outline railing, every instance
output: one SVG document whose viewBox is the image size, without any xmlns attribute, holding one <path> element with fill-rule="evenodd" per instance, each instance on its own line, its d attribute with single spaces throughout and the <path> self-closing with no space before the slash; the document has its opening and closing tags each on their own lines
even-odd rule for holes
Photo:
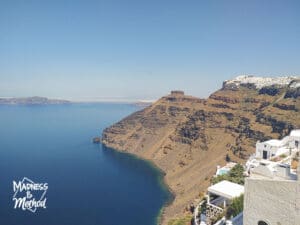
<svg viewBox="0 0 300 225">
<path fill-rule="evenodd" d="M 206 212 L 207 224 L 211 224 L 211 220 L 215 218 L 221 214 L 222 212 L 223 214 L 224 209 L 218 206 L 214 205 L 210 203 L 207 203 L 206 210 Z"/>
<path fill-rule="evenodd" d="M 196 225 L 200 225 L 200 221 L 201 222 L 198 218 L 199 211 L 199 207 L 201 207 L 201 206 L 204 202 L 205 201 L 201 201 L 197 206 L 195 209 L 194 214 L 194 224 Z"/>
<path fill-rule="evenodd" d="M 209 206 L 219 211 L 223 212 L 224 210 L 224 209 L 216 205 L 209 203 L 207 203 L 207 206 Z"/>
</svg>

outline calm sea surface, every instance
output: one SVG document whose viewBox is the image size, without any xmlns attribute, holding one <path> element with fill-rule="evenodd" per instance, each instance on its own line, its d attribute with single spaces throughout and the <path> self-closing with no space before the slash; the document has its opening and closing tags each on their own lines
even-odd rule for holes
<svg viewBox="0 0 300 225">
<path fill-rule="evenodd" d="M 161 174 L 148 163 L 129 155 L 120 153 L 102 146 L 90 143 L 93 137 L 100 134 L 103 129 L 138 109 L 136 106 L 124 104 L 70 104 L 72 105 L 26 106 L 0 106 L 0 225 L 7 225 L 140 225 L 154 225 L 161 208 L 170 198 L 170 194 L 161 183 Z M 38 208 L 35 213 L 28 210 L 14 209 L 14 203 L 12 199 L 14 194 L 13 181 L 21 181 L 25 176 L 36 183 L 48 183 L 48 189 L 46 193 L 46 209 Z M 37 197 L 41 195 L 42 191 L 31 191 L 32 197 Z"/>
</svg>

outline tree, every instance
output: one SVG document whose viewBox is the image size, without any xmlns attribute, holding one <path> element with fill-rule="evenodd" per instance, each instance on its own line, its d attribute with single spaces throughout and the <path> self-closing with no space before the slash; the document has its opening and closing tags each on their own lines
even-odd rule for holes
<svg viewBox="0 0 300 225">
<path fill-rule="evenodd" d="M 229 178 L 229 181 L 239 184 L 244 184 L 244 169 L 242 165 L 240 164 L 235 165 L 231 170 L 230 170 L 228 174 Z"/>
</svg>

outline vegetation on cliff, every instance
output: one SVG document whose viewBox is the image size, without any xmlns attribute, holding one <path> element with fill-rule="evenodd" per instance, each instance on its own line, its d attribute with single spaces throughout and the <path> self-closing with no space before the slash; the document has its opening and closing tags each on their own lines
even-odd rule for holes
<svg viewBox="0 0 300 225">
<path fill-rule="evenodd" d="M 219 181 L 227 180 L 231 182 L 239 184 L 244 185 L 245 178 L 244 175 L 244 169 L 242 165 L 241 164 L 237 164 L 226 174 L 215 176 L 217 177 L 212 177 L 211 181 L 213 185 L 214 184 L 221 182 Z"/>
<path fill-rule="evenodd" d="M 192 224 L 191 220 L 192 222 L 192 216 L 188 215 L 185 216 L 180 218 L 171 219 L 168 223 L 168 225 L 190 225 Z"/>
</svg>

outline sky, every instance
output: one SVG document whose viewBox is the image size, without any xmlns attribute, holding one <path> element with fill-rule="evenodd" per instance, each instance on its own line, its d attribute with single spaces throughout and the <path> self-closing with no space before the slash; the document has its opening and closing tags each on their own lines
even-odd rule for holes
<svg viewBox="0 0 300 225">
<path fill-rule="evenodd" d="M 221 87 L 223 81 L 244 74 L 267 76 L 300 75 L 300 1 L 284 0 L 164 0 L 53 0 L 0 0 L 0 97 L 7 97 L 45 96 L 45 97 L 87 101 L 109 99 L 129 100 L 146 99 L 156 99 L 167 94 L 174 89 L 184 90 L 187 94 L 204 98 Z"/>
</svg>

